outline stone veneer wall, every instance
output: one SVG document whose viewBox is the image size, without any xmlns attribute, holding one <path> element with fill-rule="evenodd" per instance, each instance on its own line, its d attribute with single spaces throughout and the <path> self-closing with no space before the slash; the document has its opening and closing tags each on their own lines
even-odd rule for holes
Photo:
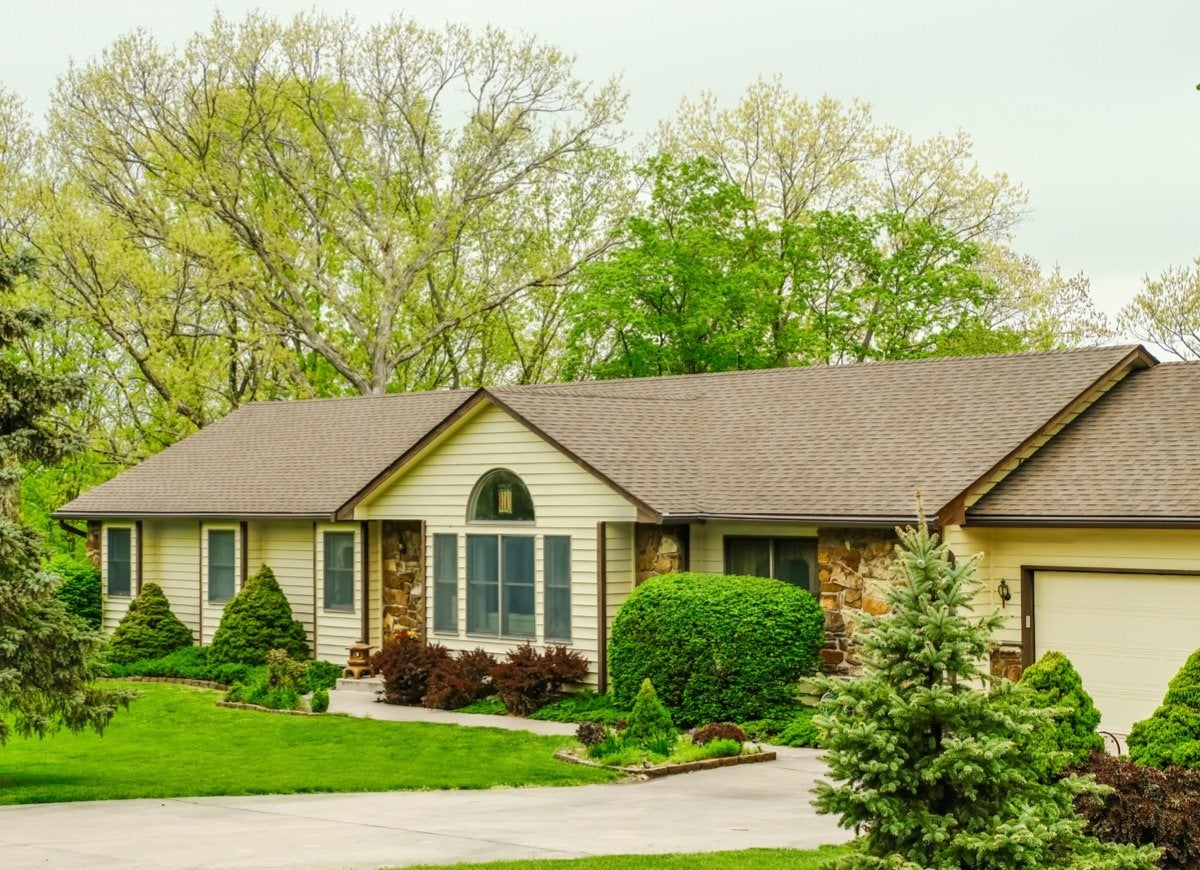
<svg viewBox="0 0 1200 870">
<path fill-rule="evenodd" d="M 825 642 L 820 654 L 823 669 L 830 674 L 853 675 L 861 672 L 860 648 L 855 638 L 863 614 L 879 615 L 887 612 L 886 591 L 898 578 L 895 566 L 896 535 L 891 529 L 820 529 L 818 540 L 818 566 L 820 585 L 820 601 L 825 617 Z"/>
<path fill-rule="evenodd" d="M 640 584 L 651 577 L 678 571 L 686 570 L 685 556 L 687 527 L 666 527 L 655 524 L 637 523 L 635 527 L 635 583 Z"/>
<path fill-rule="evenodd" d="M 101 537 L 102 523 L 99 521 L 88 521 L 87 526 L 87 532 L 85 540 L 85 548 L 86 556 L 94 567 L 99 570 L 101 567 Z"/>
<path fill-rule="evenodd" d="M 424 545 L 421 522 L 416 520 L 408 521 L 383 520 L 381 524 L 381 548 L 382 638 L 385 645 L 403 630 L 424 634 L 425 608 Z"/>
</svg>

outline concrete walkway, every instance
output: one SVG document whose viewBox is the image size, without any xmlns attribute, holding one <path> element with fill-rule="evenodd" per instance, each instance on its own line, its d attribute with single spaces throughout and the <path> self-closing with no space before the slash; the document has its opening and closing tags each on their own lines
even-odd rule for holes
<svg viewBox="0 0 1200 870">
<path fill-rule="evenodd" d="M 810 805 L 812 784 L 825 773 L 816 750 L 782 749 L 776 762 L 719 769 L 647 781 L 594 786 L 453 791 L 162 799 L 0 807 L 0 867 L 13 868 L 71 867 L 75 870 L 174 868 L 362 868 L 501 859 L 578 857 L 598 854 L 696 852 L 757 847 L 809 848 L 850 839 L 829 817 L 817 816 Z M 573 731 L 570 725 L 395 707 L 337 692 L 330 709 L 376 718 L 450 722 L 455 715 L 476 724 Z"/>
<path fill-rule="evenodd" d="M 577 728 L 576 724 L 533 720 L 516 716 L 477 714 L 428 709 L 420 707 L 386 704 L 377 701 L 373 691 L 344 691 L 332 690 L 330 694 L 329 712 L 340 713 L 360 717 L 396 721 L 453 724 L 476 727 L 493 727 L 508 730 L 521 730 L 546 736 L 573 735 Z"/>
</svg>

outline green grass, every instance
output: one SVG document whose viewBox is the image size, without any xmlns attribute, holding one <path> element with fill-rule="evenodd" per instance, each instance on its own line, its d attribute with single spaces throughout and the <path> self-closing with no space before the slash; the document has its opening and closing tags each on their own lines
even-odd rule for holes
<svg viewBox="0 0 1200 870">
<path fill-rule="evenodd" d="M 755 849 L 710 853 L 681 854 L 604 856 L 580 859 L 557 859 L 454 864 L 450 865 L 422 865 L 411 870 L 430 870 L 436 866 L 439 870 L 700 870 L 743 870 L 747 868 L 770 868 L 774 870 L 815 870 L 830 860 L 849 853 L 849 846 L 825 846 L 815 850 Z"/>
<path fill-rule="evenodd" d="M 13 739 L 0 750 L 0 804 L 181 796 L 488 788 L 496 786 L 559 786 L 611 781 L 612 772 L 559 762 L 552 757 L 555 749 L 573 743 L 569 737 L 546 737 L 491 728 L 377 721 L 333 715 L 302 717 L 215 707 L 221 693 L 177 684 L 128 684 L 143 694 L 127 711 L 119 711 L 104 735 L 60 733 L 44 740 Z"/>
</svg>

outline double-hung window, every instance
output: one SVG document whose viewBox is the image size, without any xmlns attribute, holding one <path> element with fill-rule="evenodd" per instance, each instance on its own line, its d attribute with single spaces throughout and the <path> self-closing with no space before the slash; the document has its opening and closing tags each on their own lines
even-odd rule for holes
<svg viewBox="0 0 1200 870">
<path fill-rule="evenodd" d="M 546 639 L 565 640 L 571 639 L 571 540 L 569 536 L 546 535 L 543 542 L 544 600 L 544 631 Z"/>
<path fill-rule="evenodd" d="M 355 536 L 353 532 L 342 532 L 326 531 L 323 537 L 324 609 L 336 611 L 354 611 L 354 590 Z"/>
<path fill-rule="evenodd" d="M 131 596 L 132 586 L 132 537 L 130 528 L 113 527 L 107 529 L 106 554 L 107 593 L 111 596 L 126 597 Z"/>
<path fill-rule="evenodd" d="M 533 638 L 535 634 L 535 593 L 534 536 L 468 534 L 467 539 L 467 630 L 471 633 Z"/>
<path fill-rule="evenodd" d="M 236 533 L 232 530 L 210 529 L 207 534 L 208 546 L 208 602 L 213 603 L 223 603 L 232 598 L 235 592 L 236 560 L 235 552 L 236 546 Z"/>
<path fill-rule="evenodd" d="M 433 534 L 433 557 L 434 631 L 457 632 L 458 626 L 458 536 L 454 534 L 439 534 Z"/>
</svg>

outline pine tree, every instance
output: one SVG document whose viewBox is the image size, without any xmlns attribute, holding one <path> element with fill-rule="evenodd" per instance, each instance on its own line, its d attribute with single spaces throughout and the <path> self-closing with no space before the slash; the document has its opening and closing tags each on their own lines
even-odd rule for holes
<svg viewBox="0 0 1200 870">
<path fill-rule="evenodd" d="M 862 832 L 861 851 L 833 865 L 844 868 L 944 868 L 948 870 L 1018 870 L 1022 868 L 1154 868 L 1154 851 L 1104 845 L 1082 833 L 1083 823 L 1073 810 L 1073 797 L 1096 786 L 1078 778 L 1053 781 L 1040 772 L 1055 767 L 1037 754 L 1051 751 L 1025 739 L 1049 713 L 1014 700 L 1020 690 L 981 671 L 999 615 L 968 616 L 977 587 L 974 559 L 953 566 L 949 553 L 922 521 L 919 528 L 900 531 L 899 567 L 904 579 L 889 591 L 890 615 L 864 619 L 862 629 L 865 675 L 851 681 L 824 680 L 828 694 L 816 719 L 834 783 L 818 785 L 817 810 L 839 815 L 842 826 Z"/>
<path fill-rule="evenodd" d="M 9 291 L 21 276 L 32 276 L 32 261 L 27 258 L 0 259 L 0 745 L 14 733 L 24 737 L 46 735 L 63 726 L 77 732 L 89 728 L 102 732 L 119 706 L 127 706 L 134 693 L 96 687 L 92 682 L 102 671 L 94 656 L 100 637 L 81 621 L 70 616 L 64 603 L 55 596 L 56 576 L 40 570 L 43 556 L 38 536 L 19 519 L 19 485 L 23 464 L 33 461 L 53 464 L 76 445 L 55 423 L 54 411 L 82 395 L 82 384 L 78 379 L 47 375 L 27 367 L 18 351 L 21 342 L 33 339 L 48 323 L 44 313 L 15 307 Z"/>
</svg>

